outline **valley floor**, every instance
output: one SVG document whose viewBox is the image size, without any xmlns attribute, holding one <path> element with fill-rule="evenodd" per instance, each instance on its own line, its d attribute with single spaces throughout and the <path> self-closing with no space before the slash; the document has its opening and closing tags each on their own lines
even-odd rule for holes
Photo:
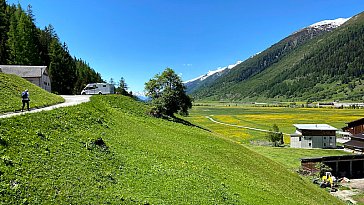
<svg viewBox="0 0 364 205">
<path fill-rule="evenodd" d="M 242 144 L 252 150 L 286 166 L 291 172 L 295 172 L 299 169 L 301 158 L 352 154 L 340 149 L 335 150 L 321 149 L 303 149 L 289 148 L 289 134 L 286 134 L 285 141 L 285 147 L 273 147 L 267 146 L 267 143 L 261 143 L 267 140 L 265 136 L 273 124 L 277 124 L 282 131 L 288 133 L 293 133 L 294 129 L 293 124 L 303 123 L 322 123 L 334 125 L 338 128 L 344 127 L 346 122 L 353 120 L 362 118 L 363 114 L 356 109 L 315 108 L 299 108 L 277 107 L 268 107 L 258 106 L 221 104 L 213 103 L 210 105 L 206 105 L 195 106 L 192 111 L 189 120 L 213 132 L 231 140 L 239 144 Z M 344 185 L 348 188 L 331 193 L 336 197 L 338 197 L 345 201 L 349 199 L 352 201 L 363 201 L 364 197 L 360 195 L 364 190 L 364 184 L 362 179 L 357 180 L 355 179 Z M 339 138 L 338 143 L 346 142 Z"/>
</svg>

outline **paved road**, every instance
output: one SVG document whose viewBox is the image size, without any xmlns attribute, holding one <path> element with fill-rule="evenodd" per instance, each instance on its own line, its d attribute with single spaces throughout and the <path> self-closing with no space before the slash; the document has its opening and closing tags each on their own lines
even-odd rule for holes
<svg viewBox="0 0 364 205">
<path fill-rule="evenodd" d="M 0 114 L 0 118 L 6 118 L 21 115 L 28 113 L 34 113 L 43 111 L 47 111 L 62 107 L 72 106 L 86 102 L 90 101 L 90 95 L 61 95 L 65 100 L 65 102 L 47 107 L 42 108 L 38 109 L 33 109 L 30 111 L 18 112 L 10 113 Z"/>
<path fill-rule="evenodd" d="M 213 122 L 218 124 L 222 124 L 223 125 L 236 127 L 240 128 L 253 130 L 262 132 L 275 133 L 277 133 L 272 131 L 262 129 L 249 127 L 236 125 L 225 123 L 217 121 L 212 118 L 208 116 L 205 117 L 207 118 Z M 291 135 L 286 133 L 281 133 L 284 135 L 289 135 L 287 136 Z"/>
</svg>

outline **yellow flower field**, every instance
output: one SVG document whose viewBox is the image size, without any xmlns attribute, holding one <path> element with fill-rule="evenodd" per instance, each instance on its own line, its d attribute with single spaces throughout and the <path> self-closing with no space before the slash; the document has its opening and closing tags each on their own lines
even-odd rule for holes
<svg viewBox="0 0 364 205">
<path fill-rule="evenodd" d="M 347 125 L 345 123 L 364 117 L 364 109 L 345 109 L 323 108 L 298 108 L 276 107 L 258 107 L 242 105 L 235 106 L 217 105 L 211 106 L 195 106 L 192 110 L 189 120 L 194 123 L 204 127 L 216 133 L 232 139 L 239 142 L 248 143 L 252 140 L 261 140 L 265 138 L 266 133 L 247 129 L 217 124 L 205 117 L 209 116 L 217 121 L 229 124 L 268 130 L 272 128 L 273 124 L 277 124 L 281 132 L 289 134 L 293 133 L 295 130 L 293 124 L 328 124 L 339 129 Z M 285 135 L 285 143 L 289 143 L 289 136 Z"/>
</svg>

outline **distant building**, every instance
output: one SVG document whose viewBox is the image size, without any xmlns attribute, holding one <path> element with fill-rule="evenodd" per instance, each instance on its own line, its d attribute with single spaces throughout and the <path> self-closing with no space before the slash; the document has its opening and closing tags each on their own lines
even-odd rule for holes
<svg viewBox="0 0 364 205">
<path fill-rule="evenodd" d="M 363 118 L 350 122 L 346 123 L 347 125 L 346 127 L 342 128 L 343 131 L 351 133 L 352 135 L 361 134 L 359 133 L 364 133 L 364 118 Z"/>
<path fill-rule="evenodd" d="M 363 152 L 364 150 L 364 118 L 362 118 L 357 120 L 347 123 L 346 122 L 347 126 L 341 129 L 343 130 L 343 131 L 351 133 L 351 140 L 345 143 L 344 144 L 344 148 L 349 149 L 355 151 Z"/>
<path fill-rule="evenodd" d="M 296 148 L 336 148 L 336 133 L 337 129 L 336 128 L 326 124 L 293 124 L 296 128 L 296 132 L 293 134 L 291 134 L 291 138 L 290 144 L 291 142 L 291 147 Z"/>
<path fill-rule="evenodd" d="M 48 72 L 47 66 L 30 66 L 10 65 L 0 65 L 0 72 L 2 72 L 8 74 L 14 74 L 21 77 L 38 86 L 49 92 L 51 92 L 51 82 L 49 77 Z"/>
</svg>

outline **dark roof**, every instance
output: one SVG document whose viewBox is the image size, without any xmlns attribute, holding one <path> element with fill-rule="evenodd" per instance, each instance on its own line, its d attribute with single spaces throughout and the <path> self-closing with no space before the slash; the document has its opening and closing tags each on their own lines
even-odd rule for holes
<svg viewBox="0 0 364 205">
<path fill-rule="evenodd" d="M 301 158 L 301 162 L 322 162 L 327 161 L 342 160 L 359 159 L 364 159 L 364 155 L 363 154 L 360 154 L 356 155 L 348 155 L 332 156 L 328 156 L 312 158 Z"/>
<path fill-rule="evenodd" d="M 364 141 L 357 140 L 353 139 L 351 139 L 351 140 L 345 143 L 344 142 L 344 147 L 348 147 L 354 149 L 359 149 L 363 150 L 364 148 Z"/>
<path fill-rule="evenodd" d="M 364 123 L 364 118 L 360 118 L 362 119 L 355 120 L 347 123 L 345 123 L 349 125 L 345 128 L 347 128 L 354 127 L 359 125 L 363 125 Z"/>
<path fill-rule="evenodd" d="M 27 77 L 41 77 L 46 71 L 47 66 L 29 66 L 11 65 L 0 65 L 0 68 L 1 72 L 8 74 L 14 74 L 18 76 L 26 78 Z"/>
</svg>

